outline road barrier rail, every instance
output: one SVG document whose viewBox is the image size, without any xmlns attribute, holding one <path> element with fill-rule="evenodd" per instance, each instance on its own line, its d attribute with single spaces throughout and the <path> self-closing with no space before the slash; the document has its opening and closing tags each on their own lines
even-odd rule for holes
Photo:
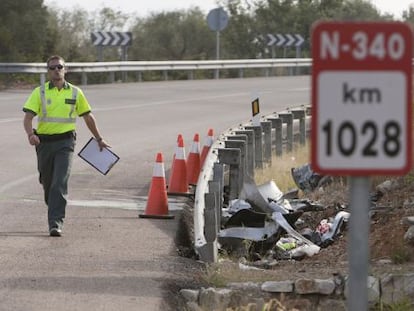
<svg viewBox="0 0 414 311">
<path fill-rule="evenodd" d="M 200 260 L 207 262 L 217 262 L 218 248 L 217 237 L 219 232 L 224 199 L 226 195 L 228 201 L 238 199 L 245 184 L 254 183 L 255 171 L 263 169 L 272 165 L 272 156 L 280 156 L 285 152 L 293 151 L 294 144 L 305 144 L 307 137 L 310 132 L 311 111 L 309 106 L 302 106 L 263 117 L 259 125 L 253 125 L 251 120 L 243 125 L 228 129 L 215 140 L 211 147 L 200 173 L 195 192 L 194 206 L 194 242 L 195 250 L 199 256 Z"/>
<path fill-rule="evenodd" d="M 109 82 L 115 82 L 115 72 L 125 73 L 128 72 L 136 72 L 139 76 L 138 81 L 142 80 L 141 72 L 152 71 L 160 71 L 164 72 L 164 78 L 167 79 L 169 71 L 189 71 L 189 79 L 193 78 L 193 72 L 197 70 L 216 70 L 215 78 L 219 78 L 219 70 L 234 69 L 240 69 L 239 76 L 242 77 L 244 69 L 255 68 L 257 69 L 288 68 L 310 67 L 313 61 L 309 58 L 284 58 L 282 59 L 252 59 L 218 60 L 194 60 L 172 61 L 128 61 L 106 62 L 69 62 L 66 64 L 68 68 L 68 72 L 81 74 L 81 81 L 82 85 L 86 85 L 88 80 L 87 77 L 88 73 L 98 73 L 107 72 L 109 75 Z M 47 69 L 45 63 L 0 63 L 0 73 L 11 73 L 40 74 L 40 82 L 43 83 L 46 78 Z"/>
</svg>

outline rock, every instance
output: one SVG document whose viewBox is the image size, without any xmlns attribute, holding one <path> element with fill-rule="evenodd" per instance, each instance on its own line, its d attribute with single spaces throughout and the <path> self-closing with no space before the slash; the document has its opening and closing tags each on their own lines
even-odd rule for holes
<svg viewBox="0 0 414 311">
<path fill-rule="evenodd" d="M 208 289 L 201 288 L 199 295 L 199 303 L 200 307 L 204 310 L 225 310 L 228 306 L 230 302 L 230 296 L 232 291 L 228 289 L 222 289 L 206 288 Z"/>
<path fill-rule="evenodd" d="M 298 294 L 319 294 L 328 295 L 332 294 L 335 290 L 336 286 L 334 280 L 332 279 L 323 280 L 319 279 L 298 279 L 295 283 L 295 292 Z"/>
<path fill-rule="evenodd" d="M 401 224 L 402 223 L 404 225 L 410 225 L 408 226 L 414 225 L 414 216 L 410 216 L 406 217 L 402 218 Z"/>
<path fill-rule="evenodd" d="M 380 280 L 372 276 L 368 276 L 367 281 L 367 286 L 368 290 L 367 292 L 368 298 L 368 302 L 370 303 L 374 303 L 378 301 L 379 300 L 381 296 L 380 289 Z M 349 296 L 349 276 L 346 281 L 345 289 L 344 293 L 346 298 L 350 297 Z"/>
<path fill-rule="evenodd" d="M 202 311 L 204 310 L 200 307 L 199 307 L 197 303 L 193 302 L 188 302 L 186 305 L 186 310 L 191 311 Z"/>
<path fill-rule="evenodd" d="M 336 299 L 322 299 L 319 304 L 318 310 L 321 311 L 333 311 L 331 310 L 340 311 L 346 311 L 346 302 L 342 300 Z"/>
<path fill-rule="evenodd" d="M 187 302 L 198 302 L 199 292 L 199 290 L 182 289 L 181 291 L 180 289 L 180 293 Z"/>
<path fill-rule="evenodd" d="M 266 281 L 268 282 L 264 282 L 261 287 L 262 291 L 269 292 L 281 293 L 284 292 L 292 292 L 293 290 L 293 281 Z"/>
<path fill-rule="evenodd" d="M 394 179 L 396 180 L 387 180 L 377 186 L 376 189 L 378 191 L 382 194 L 384 194 L 390 192 L 399 188 L 400 184 L 398 179 Z"/>
<path fill-rule="evenodd" d="M 409 243 L 409 244 L 414 245 L 414 225 L 411 225 L 407 231 L 404 236 L 404 240 Z"/>
<path fill-rule="evenodd" d="M 381 300 L 386 304 L 391 304 L 400 302 L 408 298 L 410 299 L 411 303 L 414 303 L 414 272 L 409 274 L 403 274 L 399 275 L 395 274 L 391 274 L 386 276 L 381 279 L 381 289 L 382 295 Z"/>
</svg>

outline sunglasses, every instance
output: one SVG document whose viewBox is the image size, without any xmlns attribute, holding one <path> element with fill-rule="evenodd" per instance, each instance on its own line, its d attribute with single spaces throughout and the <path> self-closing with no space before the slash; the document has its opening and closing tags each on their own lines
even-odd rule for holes
<svg viewBox="0 0 414 311">
<path fill-rule="evenodd" d="M 55 70 L 57 68 L 59 70 L 63 69 L 64 66 L 59 64 L 60 65 L 53 65 L 48 67 L 49 70 Z"/>
</svg>

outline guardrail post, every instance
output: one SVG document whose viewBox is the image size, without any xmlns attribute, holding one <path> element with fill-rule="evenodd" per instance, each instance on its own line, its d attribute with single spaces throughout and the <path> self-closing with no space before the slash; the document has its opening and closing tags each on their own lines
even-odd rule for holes
<svg viewBox="0 0 414 311">
<path fill-rule="evenodd" d="M 143 72 L 139 71 L 136 73 L 138 82 L 142 82 L 142 73 Z"/>
<path fill-rule="evenodd" d="M 83 85 L 87 85 L 87 74 L 86 72 L 82 72 L 81 77 L 81 84 Z"/>
<path fill-rule="evenodd" d="M 204 214 L 205 224 L 209 224 L 204 226 L 204 235 L 207 243 L 203 247 L 202 251 L 200 255 L 201 259 L 206 262 L 216 262 L 218 254 L 217 242 L 216 241 L 218 229 L 216 214 L 216 195 L 213 193 L 205 193 L 205 207 Z"/>
<path fill-rule="evenodd" d="M 115 73 L 114 72 L 110 72 L 109 75 L 109 77 L 108 78 L 110 83 L 114 83 L 115 79 Z"/>
<path fill-rule="evenodd" d="M 163 77 L 164 81 L 167 81 L 168 79 L 168 74 L 167 70 L 164 70 L 163 73 Z"/>
<path fill-rule="evenodd" d="M 304 108 L 305 110 L 306 116 L 311 116 L 312 114 L 312 107 L 310 105 L 306 105 Z"/>
<path fill-rule="evenodd" d="M 228 148 L 236 148 L 240 149 L 240 156 L 239 177 L 239 184 L 238 182 L 239 189 L 242 189 L 244 181 L 246 162 L 246 148 L 245 141 L 239 140 L 226 140 L 225 143 L 225 147 Z"/>
<path fill-rule="evenodd" d="M 218 209 L 220 210 L 220 214 L 223 207 L 223 200 L 224 190 L 223 192 L 224 184 L 224 165 L 216 162 L 213 166 L 213 181 L 215 181 L 219 183 L 219 194 Z"/>
<path fill-rule="evenodd" d="M 279 113 L 278 115 L 282 120 L 283 123 L 286 123 L 287 137 L 287 151 L 290 152 L 293 150 L 293 117 L 292 113 Z"/>
<path fill-rule="evenodd" d="M 260 123 L 262 128 L 264 141 L 263 144 L 263 158 L 264 162 L 271 166 L 272 162 L 272 154 L 271 137 L 272 123 L 269 121 L 263 121 L 261 122 Z"/>
<path fill-rule="evenodd" d="M 299 119 L 299 136 L 300 134 L 299 140 L 301 145 L 305 145 L 306 143 L 306 133 L 305 114 L 305 110 L 291 110 L 294 119 Z"/>
<path fill-rule="evenodd" d="M 241 190 L 239 187 L 239 176 L 240 172 L 239 170 L 241 158 L 240 156 L 241 152 L 240 149 L 232 148 L 228 148 L 222 149 L 221 147 L 218 151 L 218 157 L 220 162 L 224 164 L 228 164 L 230 168 L 229 177 L 229 190 L 230 188 L 229 197 L 229 201 L 233 200 L 238 198 Z"/>
<path fill-rule="evenodd" d="M 221 220 L 222 212 L 221 207 L 220 186 L 220 182 L 211 180 L 213 181 L 209 181 L 209 192 L 215 194 L 215 203 L 214 207 L 215 207 L 216 225 L 216 233 L 218 233 L 220 229 L 221 225 Z"/>
<path fill-rule="evenodd" d="M 122 82 L 127 82 L 128 78 L 128 72 L 124 71 L 125 72 L 121 72 Z"/>
<path fill-rule="evenodd" d="M 277 117 L 275 118 L 268 118 L 266 119 L 272 123 L 272 127 L 274 130 L 274 142 L 275 152 L 276 156 L 281 156 L 283 153 L 283 138 L 282 123 L 282 119 L 281 119 Z"/>
<path fill-rule="evenodd" d="M 241 162 L 244 167 L 244 172 L 243 170 L 244 175 L 243 177 L 247 176 L 251 176 L 249 170 L 248 150 L 248 136 L 246 135 L 230 135 L 225 137 L 228 140 L 238 141 L 242 141 L 244 142 L 245 150 L 244 148 L 245 153 L 241 155 Z M 253 166 L 250 168 L 253 169 Z M 230 146 L 227 147 L 231 148 Z"/>
<path fill-rule="evenodd" d="M 262 169 L 263 169 L 263 145 L 262 132 L 262 128 L 259 126 L 245 126 L 245 129 L 252 130 L 254 131 L 255 142 L 254 143 L 255 164 L 255 168 Z"/>
<path fill-rule="evenodd" d="M 214 74 L 215 79 L 219 79 L 219 74 L 220 76 L 219 72 L 219 69 L 215 69 Z"/>
<path fill-rule="evenodd" d="M 255 139 L 253 130 L 238 130 L 233 132 L 237 135 L 234 136 L 241 135 L 243 135 L 247 137 L 247 164 L 247 168 L 246 173 L 252 178 L 254 178 L 255 170 L 255 160 L 254 145 Z"/>
</svg>

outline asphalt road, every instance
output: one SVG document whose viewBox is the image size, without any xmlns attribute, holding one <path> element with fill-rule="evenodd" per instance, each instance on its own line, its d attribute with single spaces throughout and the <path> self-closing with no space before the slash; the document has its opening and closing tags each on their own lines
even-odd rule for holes
<svg viewBox="0 0 414 311">
<path fill-rule="evenodd" d="M 31 90 L 12 90 L 0 91 L 0 141 L 1 145 L 0 208 L 0 310 L 26 311 L 71 310 L 164 310 L 173 309 L 171 289 L 191 279 L 198 267 L 188 259 L 177 256 L 174 241 L 178 224 L 178 216 L 173 220 L 142 219 L 137 216 L 145 210 L 148 187 L 152 177 L 152 170 L 157 152 L 163 152 L 167 179 L 178 133 L 183 135 L 186 151 L 190 148 L 194 134 L 199 133 L 202 144 L 209 128 L 213 128 L 216 134 L 251 119 L 251 96 L 259 95 L 261 115 L 309 103 L 310 77 L 276 77 L 251 79 L 151 82 L 128 84 L 94 85 L 82 87 L 91 104 L 103 135 L 121 159 L 107 176 L 101 175 L 76 155 L 70 183 L 69 201 L 63 238 L 50 238 L 47 232 L 46 210 L 37 176 L 35 151 L 28 143 L 22 125 L 23 114 L 21 108 Z M 90 137 L 83 121 L 78 120 L 77 153 Z M 181 204 L 179 199 L 170 199 L 169 210 L 178 215 Z"/>
</svg>

